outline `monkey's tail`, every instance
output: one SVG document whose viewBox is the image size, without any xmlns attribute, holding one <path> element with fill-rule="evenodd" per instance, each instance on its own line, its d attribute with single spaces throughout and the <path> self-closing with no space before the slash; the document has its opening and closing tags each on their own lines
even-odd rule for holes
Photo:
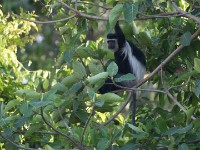
<svg viewBox="0 0 200 150">
<path fill-rule="evenodd" d="M 136 111 L 136 101 L 137 103 L 136 97 L 136 93 L 134 90 L 132 94 L 133 95 L 132 108 L 132 125 L 135 125 L 135 121 Z"/>
</svg>

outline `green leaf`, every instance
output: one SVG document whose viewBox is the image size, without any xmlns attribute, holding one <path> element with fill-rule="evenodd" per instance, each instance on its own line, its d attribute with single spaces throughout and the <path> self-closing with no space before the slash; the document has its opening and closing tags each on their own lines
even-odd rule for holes
<svg viewBox="0 0 200 150">
<path fill-rule="evenodd" d="M 109 76 L 111 76 L 111 77 L 117 74 L 118 70 L 118 67 L 116 63 L 115 62 L 111 62 L 108 66 L 106 71 L 108 72 Z"/>
<path fill-rule="evenodd" d="M 189 123 L 191 119 L 191 117 L 193 114 L 195 110 L 195 107 L 191 107 L 189 110 L 188 109 L 186 113 L 187 117 L 187 123 Z"/>
<path fill-rule="evenodd" d="M 66 51 L 63 56 L 63 57 L 66 62 L 70 62 L 73 58 L 74 55 L 76 51 L 75 49 L 71 49 L 73 50 Z"/>
<path fill-rule="evenodd" d="M 83 122 L 87 122 L 86 121 L 88 118 L 89 114 L 82 110 L 79 110 L 75 112 L 76 116 Z"/>
<path fill-rule="evenodd" d="M 95 106 L 100 107 L 102 107 L 104 105 L 105 101 L 104 99 L 100 100 L 99 100 L 95 102 Z"/>
<path fill-rule="evenodd" d="M 35 108 L 40 108 L 46 106 L 50 104 L 54 104 L 53 103 L 52 101 L 31 101 L 29 104 Z"/>
<path fill-rule="evenodd" d="M 86 72 L 85 68 L 84 68 L 83 64 L 79 63 L 81 62 L 75 61 L 73 62 L 73 66 L 74 72 L 73 73 L 78 79 L 82 79 L 87 75 Z"/>
<path fill-rule="evenodd" d="M 96 74 L 103 72 L 103 68 L 102 65 L 98 64 L 94 62 L 91 62 L 88 66 L 91 73 L 95 75 Z"/>
<path fill-rule="evenodd" d="M 111 29 L 113 29 L 117 22 L 119 18 L 123 11 L 123 5 L 121 4 L 117 4 L 111 11 L 109 15 L 109 24 Z"/>
<path fill-rule="evenodd" d="M 93 102 L 95 102 L 96 96 L 96 94 L 93 88 L 88 88 L 87 91 L 88 95 L 90 98 L 90 100 L 91 98 Z"/>
<path fill-rule="evenodd" d="M 16 93 L 17 95 L 21 97 L 26 96 L 26 98 L 35 99 L 35 98 L 39 98 L 40 96 L 40 94 L 33 90 L 29 89 L 21 89 L 23 90 L 18 90 Z"/>
<path fill-rule="evenodd" d="M 135 19 L 138 12 L 138 3 L 130 4 L 132 3 L 127 2 L 125 3 L 124 3 L 123 7 L 123 11 L 125 20 L 129 23 L 132 23 L 134 19 Z"/>
<path fill-rule="evenodd" d="M 45 90 L 48 89 L 49 85 L 49 80 L 47 79 L 46 78 L 43 82 L 43 87 Z"/>
<path fill-rule="evenodd" d="M 30 126 L 25 134 L 26 138 L 27 136 L 31 136 L 33 132 L 34 133 L 36 131 L 37 131 L 44 126 L 42 125 L 44 124 L 38 123 L 36 124 L 31 124 L 31 126 Z"/>
<path fill-rule="evenodd" d="M 191 41 L 191 33 L 188 31 L 184 33 L 180 38 L 180 43 L 184 46 L 189 46 Z"/>
<path fill-rule="evenodd" d="M 128 122 L 128 126 L 137 133 L 141 132 L 145 133 L 142 129 L 133 125 L 129 123 Z"/>
<path fill-rule="evenodd" d="M 137 144 L 131 143 L 129 143 L 125 145 L 120 148 L 120 150 L 138 150 L 139 149 L 139 145 Z"/>
<path fill-rule="evenodd" d="M 5 110 L 4 108 L 3 112 L 6 113 L 11 109 L 15 107 L 17 105 L 19 105 L 19 100 L 15 100 L 17 99 L 13 100 L 12 100 L 8 102 L 5 106 Z"/>
<path fill-rule="evenodd" d="M 66 77 L 61 81 L 61 84 L 66 85 L 64 86 L 70 87 L 75 83 L 80 80 L 73 75 L 71 75 Z"/>
<path fill-rule="evenodd" d="M 146 30 L 145 32 L 141 32 L 139 33 L 139 37 L 141 41 L 146 47 L 150 47 L 154 48 L 153 42 L 150 36 Z"/>
<path fill-rule="evenodd" d="M 136 79 L 134 75 L 130 73 L 129 73 L 125 75 L 122 75 L 122 76 L 118 78 L 114 78 L 114 81 L 117 82 L 128 81 L 135 80 Z"/>
<path fill-rule="evenodd" d="M 192 124 L 190 124 L 184 128 L 179 128 L 175 127 L 171 128 L 166 132 L 165 133 L 164 135 L 171 135 L 169 136 L 176 134 L 176 133 L 181 134 L 183 134 L 187 132 L 192 128 Z"/>
<path fill-rule="evenodd" d="M 189 148 L 187 144 L 185 143 L 180 144 L 182 145 L 178 145 L 178 150 L 189 150 Z"/>
<path fill-rule="evenodd" d="M 107 139 L 105 138 L 101 138 L 103 139 L 100 139 L 97 145 L 97 150 L 105 150 L 109 147 L 110 143 L 111 142 Z"/>
<path fill-rule="evenodd" d="M 75 93 L 79 91 L 83 86 L 82 82 L 77 82 L 79 83 L 76 83 L 72 86 L 70 90 L 72 90 L 73 93 Z"/>
<path fill-rule="evenodd" d="M 196 83 L 196 87 L 194 91 L 194 92 L 197 97 L 199 97 L 200 93 L 200 79 L 197 79 L 195 85 Z"/>
<path fill-rule="evenodd" d="M 20 108 L 20 112 L 26 116 L 27 117 L 31 116 L 32 114 L 32 107 L 30 106 L 28 102 L 23 102 Z"/>
<path fill-rule="evenodd" d="M 67 91 L 66 85 L 65 87 L 63 84 L 62 84 L 58 82 L 59 83 L 57 83 L 51 88 L 54 90 L 60 91 L 63 92 Z"/>
<path fill-rule="evenodd" d="M 194 58 L 194 69 L 198 72 L 200 73 L 200 59 L 196 58 Z"/>
<path fill-rule="evenodd" d="M 45 145 L 45 150 L 54 150 L 51 146 L 47 145 Z"/>
<path fill-rule="evenodd" d="M 27 117 L 23 116 L 21 118 L 14 123 L 14 127 L 18 128 L 23 126 L 27 120 Z"/>
<path fill-rule="evenodd" d="M 182 82 L 186 80 L 191 76 L 198 74 L 199 73 L 195 70 L 191 70 L 193 71 L 188 71 L 180 74 L 177 79 L 177 76 L 176 79 L 172 81 L 172 84 L 175 85 L 180 84 L 180 82 Z"/>
<path fill-rule="evenodd" d="M 91 84 L 95 84 L 100 81 L 105 80 L 108 76 L 108 72 L 102 72 L 98 74 L 88 78 L 87 81 Z"/>
<path fill-rule="evenodd" d="M 106 0 L 106 4 L 110 4 L 115 2 L 115 0 Z"/>
<path fill-rule="evenodd" d="M 156 124 L 157 124 L 159 129 L 162 133 L 167 131 L 168 127 L 167 128 L 166 120 L 161 117 L 160 117 L 156 119 Z"/>
<path fill-rule="evenodd" d="M 107 93 L 100 95 L 96 98 L 99 100 L 105 100 L 106 103 L 123 102 L 124 102 L 124 99 L 119 96 L 119 95 L 112 93 Z"/>
</svg>

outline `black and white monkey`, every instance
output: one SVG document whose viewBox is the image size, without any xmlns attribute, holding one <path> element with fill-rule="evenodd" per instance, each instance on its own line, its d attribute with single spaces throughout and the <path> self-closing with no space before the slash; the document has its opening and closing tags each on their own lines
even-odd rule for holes
<svg viewBox="0 0 200 150">
<path fill-rule="evenodd" d="M 125 81 L 118 83 L 119 85 L 127 87 L 131 87 L 137 84 L 143 78 L 146 71 L 146 61 L 144 53 L 139 49 L 131 42 L 127 40 L 126 39 L 119 25 L 119 21 L 115 26 L 115 33 L 109 33 L 107 36 L 107 41 L 108 49 L 109 49 L 114 52 L 114 56 L 115 62 L 118 66 L 118 72 L 116 76 L 116 77 L 120 77 L 122 75 L 126 74 L 131 73 L 135 75 L 136 79 L 132 81 Z M 113 91 L 117 90 L 120 88 L 112 84 L 112 79 L 107 79 L 105 84 L 100 88 L 99 92 L 102 94 Z M 133 92 L 132 114 L 132 124 L 135 125 L 136 102 L 136 92 Z"/>
</svg>

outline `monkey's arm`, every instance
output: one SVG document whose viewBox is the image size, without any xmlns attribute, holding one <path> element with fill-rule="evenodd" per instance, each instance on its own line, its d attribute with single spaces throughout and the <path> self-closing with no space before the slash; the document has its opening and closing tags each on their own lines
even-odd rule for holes
<svg viewBox="0 0 200 150">
<path fill-rule="evenodd" d="M 115 26 L 115 32 L 118 42 L 118 44 L 119 48 L 123 48 L 125 45 L 126 40 L 124 34 L 121 29 L 119 25 L 119 21 L 118 20 Z"/>
</svg>

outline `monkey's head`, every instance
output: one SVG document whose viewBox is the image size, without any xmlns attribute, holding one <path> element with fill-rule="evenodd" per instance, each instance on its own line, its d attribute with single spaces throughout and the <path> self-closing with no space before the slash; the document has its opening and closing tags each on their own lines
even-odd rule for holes
<svg viewBox="0 0 200 150">
<path fill-rule="evenodd" d="M 109 49 L 114 52 L 118 51 L 119 48 L 117 38 L 115 34 L 110 33 L 108 34 L 107 35 L 107 41 L 108 49 Z"/>
</svg>

